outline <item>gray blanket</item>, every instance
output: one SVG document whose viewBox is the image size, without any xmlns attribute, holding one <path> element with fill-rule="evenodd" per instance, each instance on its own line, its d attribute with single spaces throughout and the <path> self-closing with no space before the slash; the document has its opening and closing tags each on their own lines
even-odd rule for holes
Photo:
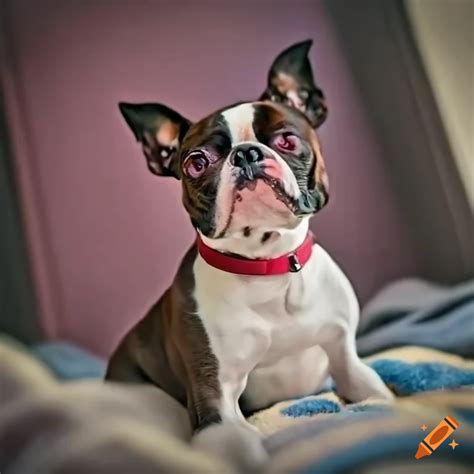
<svg viewBox="0 0 474 474">
<path fill-rule="evenodd" d="M 474 280 L 449 288 L 414 279 L 400 281 L 390 285 L 383 290 L 369 302 L 362 313 L 357 338 L 357 348 L 360 355 L 365 356 L 390 348 L 405 345 L 414 345 L 430 347 L 467 357 L 474 357 Z"/>
</svg>

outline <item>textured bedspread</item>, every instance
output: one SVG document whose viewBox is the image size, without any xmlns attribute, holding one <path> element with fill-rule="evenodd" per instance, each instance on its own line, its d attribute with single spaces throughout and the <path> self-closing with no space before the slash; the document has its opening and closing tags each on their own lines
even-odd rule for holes
<svg viewBox="0 0 474 474">
<path fill-rule="evenodd" d="M 472 473 L 474 462 L 474 362 L 438 351 L 419 347 L 404 347 L 379 354 L 366 360 L 382 377 L 400 398 L 393 404 L 374 399 L 355 404 L 347 404 L 338 398 L 333 390 L 302 399 L 282 402 L 253 416 L 251 420 L 266 436 L 266 446 L 271 455 L 268 472 L 328 473 L 395 472 L 436 472 L 435 467 L 446 466 L 449 472 L 461 472 Z M 461 426 L 431 456 L 418 460 L 414 458 L 419 442 L 447 415 L 453 416 Z M 448 444 L 454 439 L 460 445 L 453 447 Z"/>
<path fill-rule="evenodd" d="M 374 399 L 353 405 L 346 405 L 331 391 L 303 399 L 284 402 L 254 415 L 251 420 L 265 435 L 265 443 L 271 457 L 263 472 L 269 474 L 278 472 L 311 473 L 390 472 L 436 472 L 437 467 L 444 467 L 449 472 L 472 472 L 474 447 L 474 400 L 472 390 L 474 382 L 474 364 L 459 357 L 432 350 L 411 347 L 390 351 L 367 360 L 402 398 L 390 406 Z M 151 473 L 236 472 L 231 464 L 192 449 L 189 445 L 190 432 L 186 413 L 182 407 L 156 388 L 148 386 L 121 386 L 94 380 L 64 383 L 56 381 L 51 372 L 23 350 L 0 342 L 0 473 L 6 474 L 51 473 Z M 421 440 L 448 414 L 459 422 L 459 428 L 429 457 L 415 461 L 414 455 Z M 457 445 L 448 445 L 454 440 Z"/>
</svg>

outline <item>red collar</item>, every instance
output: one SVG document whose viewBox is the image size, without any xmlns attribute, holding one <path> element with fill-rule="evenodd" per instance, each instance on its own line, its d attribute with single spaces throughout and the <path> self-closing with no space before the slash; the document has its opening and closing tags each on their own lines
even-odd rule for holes
<svg viewBox="0 0 474 474">
<path fill-rule="evenodd" d="M 274 275 L 300 271 L 310 258 L 312 253 L 312 249 L 314 242 L 314 235 L 309 231 L 303 243 L 291 253 L 272 259 L 248 259 L 244 257 L 228 255 L 213 249 L 204 243 L 198 234 L 197 243 L 199 252 L 203 259 L 210 265 L 225 272 L 244 275 Z"/>
</svg>

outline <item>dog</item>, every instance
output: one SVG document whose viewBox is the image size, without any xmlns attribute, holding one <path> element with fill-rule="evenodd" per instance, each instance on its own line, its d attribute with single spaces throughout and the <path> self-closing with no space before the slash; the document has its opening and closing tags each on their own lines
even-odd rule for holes
<svg viewBox="0 0 474 474">
<path fill-rule="evenodd" d="M 309 229 L 309 219 L 326 205 L 329 195 L 328 179 L 316 129 L 325 121 L 328 113 L 324 94 L 315 82 L 308 54 L 311 40 L 293 45 L 280 53 L 271 66 L 265 90 L 258 100 L 225 107 L 194 123 L 162 104 L 119 104 L 121 113 L 141 146 L 151 172 L 160 176 L 173 176 L 181 181 L 183 203 L 197 234 L 196 242 L 184 257 L 172 285 L 146 315 L 123 339 L 109 361 L 106 379 L 124 382 L 151 383 L 164 390 L 187 408 L 195 433 L 220 423 L 229 422 L 251 429 L 244 415 L 283 400 L 315 394 L 330 373 L 342 398 L 355 402 L 374 396 L 390 400 L 393 395 L 376 373 L 359 359 L 356 351 L 355 336 L 359 315 L 358 302 L 349 280 L 330 256 L 315 240 Z"/>
</svg>

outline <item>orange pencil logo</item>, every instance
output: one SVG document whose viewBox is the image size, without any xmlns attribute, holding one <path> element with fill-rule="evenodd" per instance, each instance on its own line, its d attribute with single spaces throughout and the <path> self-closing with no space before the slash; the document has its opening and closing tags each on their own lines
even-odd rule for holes
<svg viewBox="0 0 474 474">
<path fill-rule="evenodd" d="M 452 416 L 447 416 L 427 435 L 419 445 L 414 458 L 419 459 L 431 455 L 459 426 L 459 424 Z"/>
</svg>

